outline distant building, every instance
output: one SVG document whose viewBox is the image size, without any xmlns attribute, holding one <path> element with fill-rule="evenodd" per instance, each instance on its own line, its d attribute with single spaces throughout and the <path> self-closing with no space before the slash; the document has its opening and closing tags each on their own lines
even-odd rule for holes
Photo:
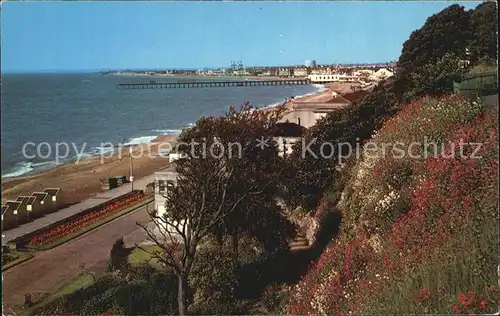
<svg viewBox="0 0 500 316">
<path fill-rule="evenodd" d="M 279 77 L 291 77 L 293 74 L 293 69 L 289 68 L 280 68 L 278 74 Z"/>
<path fill-rule="evenodd" d="M 368 92 L 361 90 L 341 95 L 337 92 L 326 91 L 320 94 L 294 101 L 291 110 L 283 116 L 281 122 L 285 122 L 287 123 L 291 122 L 303 127 L 308 128 L 315 126 L 316 122 L 331 112 L 340 110 L 349 106 L 355 101 L 367 95 Z"/>
<path fill-rule="evenodd" d="M 320 74 L 313 74 L 308 76 L 312 83 L 318 83 L 341 82 L 355 82 L 359 80 L 359 76 L 350 75 L 336 74 L 332 75 Z"/>
<path fill-rule="evenodd" d="M 308 69 L 304 67 L 301 67 L 293 69 L 293 76 L 296 77 L 307 77 L 308 75 Z"/>
<path fill-rule="evenodd" d="M 390 77 L 394 76 L 394 73 L 391 71 L 385 68 L 380 68 L 382 69 L 377 70 L 372 76 L 373 79 L 378 80 L 386 79 Z"/>
<path fill-rule="evenodd" d="M 316 61 L 314 60 L 306 60 L 305 62 L 305 66 L 309 68 L 315 68 L 316 66 Z"/>
</svg>

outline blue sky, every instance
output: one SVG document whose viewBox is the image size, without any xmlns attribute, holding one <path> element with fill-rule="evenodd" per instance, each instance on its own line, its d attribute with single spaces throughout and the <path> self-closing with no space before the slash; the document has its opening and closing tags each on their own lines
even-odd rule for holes
<svg viewBox="0 0 500 316">
<path fill-rule="evenodd" d="M 399 57 L 402 45 L 412 31 L 422 26 L 428 16 L 438 12 L 454 2 L 220 2 L 149 2 L 3 2 L 1 9 L 1 60 L 2 72 L 74 71 L 112 69 L 228 67 L 232 60 L 242 60 L 245 65 L 288 65 L 303 64 L 306 59 L 315 59 L 319 63 L 335 63 L 380 62 L 395 60 Z M 468 9 L 474 7 L 480 2 L 459 2 Z"/>
</svg>

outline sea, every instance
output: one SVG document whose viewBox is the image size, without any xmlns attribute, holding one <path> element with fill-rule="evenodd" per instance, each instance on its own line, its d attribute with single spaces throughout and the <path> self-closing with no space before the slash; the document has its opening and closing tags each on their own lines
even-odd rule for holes
<svg viewBox="0 0 500 316">
<path fill-rule="evenodd" d="M 289 96 L 297 97 L 313 94 L 325 88 L 317 85 L 243 87 L 185 88 L 130 90 L 118 90 L 117 85 L 121 83 L 148 83 L 152 80 L 158 82 L 205 81 L 218 79 L 190 79 L 185 77 L 104 75 L 100 73 L 72 74 L 2 74 L 1 81 L 1 179 L 17 177 L 48 169 L 76 158 L 99 155 L 110 149 L 110 142 L 114 146 L 145 144 L 151 142 L 160 135 L 177 135 L 185 126 L 192 126 L 201 116 L 215 116 L 224 115 L 230 106 L 240 107 L 247 102 L 256 107 L 267 107 L 279 105 Z"/>
</svg>

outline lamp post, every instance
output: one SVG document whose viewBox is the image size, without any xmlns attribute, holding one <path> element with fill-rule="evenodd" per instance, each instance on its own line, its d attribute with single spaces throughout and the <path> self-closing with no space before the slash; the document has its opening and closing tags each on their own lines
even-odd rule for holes
<svg viewBox="0 0 500 316">
<path fill-rule="evenodd" d="M 133 184 L 134 179 L 133 174 L 133 168 L 132 151 L 132 146 L 129 146 L 130 163 L 130 167 L 129 165 L 130 171 L 130 177 L 131 187 L 131 191 L 135 190 L 134 189 Z"/>
</svg>

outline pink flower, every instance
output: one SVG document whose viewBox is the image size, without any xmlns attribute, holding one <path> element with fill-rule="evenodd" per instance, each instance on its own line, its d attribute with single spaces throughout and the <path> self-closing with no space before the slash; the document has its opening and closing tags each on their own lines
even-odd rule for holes
<svg viewBox="0 0 500 316">
<path fill-rule="evenodd" d="M 452 303 L 451 308 L 456 315 L 459 315 L 460 314 L 460 310 L 457 305 L 458 304 L 453 304 Z"/>
<path fill-rule="evenodd" d="M 479 304 L 482 311 L 484 311 L 486 308 L 488 302 L 486 297 L 485 299 L 484 297 L 484 301 L 483 299 Z"/>
</svg>

